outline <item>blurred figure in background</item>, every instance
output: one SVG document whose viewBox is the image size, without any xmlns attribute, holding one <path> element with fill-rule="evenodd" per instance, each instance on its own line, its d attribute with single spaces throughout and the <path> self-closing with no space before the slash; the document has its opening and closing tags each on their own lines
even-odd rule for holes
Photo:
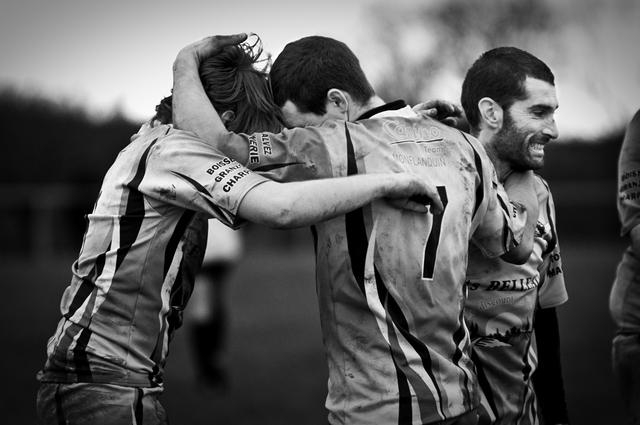
<svg viewBox="0 0 640 425">
<path fill-rule="evenodd" d="M 228 327 L 227 290 L 227 283 L 242 254 L 242 242 L 241 229 L 234 230 L 226 226 L 217 220 L 208 220 L 208 239 L 201 269 L 195 279 L 194 294 L 188 313 L 191 328 L 190 343 L 195 359 L 197 378 L 200 383 L 214 389 L 225 390 L 228 385 L 228 378 L 223 365 L 223 352 L 226 340 L 226 332 Z"/>
<path fill-rule="evenodd" d="M 536 190 L 538 195 L 539 211 L 534 237 L 534 250 L 524 265 L 511 264 L 499 259 L 486 258 L 475 248 L 471 248 L 467 276 L 468 298 L 464 312 L 472 337 L 472 357 L 476 365 L 483 397 L 479 424 L 520 425 L 537 425 L 543 416 L 546 425 L 568 424 L 560 363 L 559 332 L 555 307 L 567 301 L 556 228 L 555 208 L 548 184 L 536 174 Z M 513 171 L 536 170 L 543 166 L 545 145 L 559 136 L 553 115 L 558 106 L 553 74 L 547 65 L 529 53 L 513 47 L 500 47 L 484 52 L 468 71 L 463 84 L 461 101 L 473 135 L 482 143 L 493 162 L 501 182 Z M 537 356 L 540 364 L 533 380 Z"/>
<path fill-rule="evenodd" d="M 628 125 L 620 152 L 618 166 L 618 197 L 617 204 L 621 227 L 621 236 L 629 238 L 629 244 L 618 266 L 616 276 L 610 296 L 610 311 L 616 326 L 616 334 L 613 340 L 612 353 L 613 369 L 619 384 L 619 391 L 628 416 L 628 424 L 640 425 L 640 110 L 638 110 Z"/>
</svg>

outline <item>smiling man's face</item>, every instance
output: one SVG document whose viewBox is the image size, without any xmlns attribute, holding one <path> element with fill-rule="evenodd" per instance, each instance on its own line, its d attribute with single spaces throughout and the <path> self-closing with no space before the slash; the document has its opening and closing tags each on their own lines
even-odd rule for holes
<svg viewBox="0 0 640 425">
<path fill-rule="evenodd" d="M 547 82 L 533 78 L 527 78 L 525 82 L 526 98 L 514 102 L 504 113 L 503 123 L 492 144 L 499 159 L 508 163 L 515 170 L 535 170 L 541 168 L 544 164 L 544 151 L 546 144 L 559 137 L 554 115 L 558 105 L 555 86 Z"/>
</svg>

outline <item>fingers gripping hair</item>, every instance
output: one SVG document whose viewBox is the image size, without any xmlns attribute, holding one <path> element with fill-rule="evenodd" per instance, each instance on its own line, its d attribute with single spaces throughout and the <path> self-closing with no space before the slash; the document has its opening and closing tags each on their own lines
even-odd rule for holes
<svg viewBox="0 0 640 425">
<path fill-rule="evenodd" d="M 226 124 L 229 131 L 248 133 L 265 131 L 278 132 L 283 128 L 280 108 L 274 103 L 268 72 L 270 64 L 270 56 L 263 57 L 263 50 L 261 40 L 256 37 L 238 45 L 227 46 L 223 51 L 204 60 L 200 65 L 199 72 L 203 87 L 214 107 L 220 114 L 228 110 L 234 111 L 234 118 Z M 163 123 L 170 123 L 172 119 L 172 96 L 167 96 L 156 107 L 156 114 L 154 118 Z"/>
<path fill-rule="evenodd" d="M 282 126 L 282 122 L 279 108 L 274 103 L 269 80 L 268 70 L 270 63 L 270 56 L 263 57 L 263 48 L 260 40 L 257 36 L 249 41 L 238 45 L 229 46 L 220 53 L 205 60 L 200 67 L 200 76 L 206 93 L 214 106 L 219 113 L 228 110 L 234 111 L 235 117 L 227 126 L 229 131 L 249 133 L 264 131 L 280 132 Z"/>
</svg>

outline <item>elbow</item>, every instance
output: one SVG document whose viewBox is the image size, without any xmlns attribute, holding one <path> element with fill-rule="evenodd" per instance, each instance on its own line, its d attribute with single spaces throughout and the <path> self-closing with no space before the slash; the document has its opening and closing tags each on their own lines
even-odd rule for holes
<svg viewBox="0 0 640 425">
<path fill-rule="evenodd" d="M 278 196 L 278 199 L 272 199 L 273 202 L 269 211 L 266 222 L 263 224 L 275 229 L 289 229 L 301 227 L 299 219 L 294 212 L 292 201 L 286 197 Z"/>
<path fill-rule="evenodd" d="M 269 226 L 275 229 L 290 229 L 300 227 L 299 223 L 295 219 L 290 210 L 284 209 L 276 211 L 270 220 Z"/>
</svg>

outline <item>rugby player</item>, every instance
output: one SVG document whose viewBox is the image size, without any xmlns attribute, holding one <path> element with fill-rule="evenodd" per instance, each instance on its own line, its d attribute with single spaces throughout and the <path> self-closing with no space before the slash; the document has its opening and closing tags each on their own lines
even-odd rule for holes
<svg viewBox="0 0 640 425">
<path fill-rule="evenodd" d="M 156 116 L 144 125 L 119 154 L 105 176 L 85 233 L 78 260 L 73 265 L 71 282 L 64 292 L 60 306 L 62 317 L 53 336 L 48 340 L 46 364 L 38 376 L 40 383 L 37 399 L 38 417 L 42 424 L 166 424 L 166 415 L 158 399 L 163 389 L 163 370 L 172 334 L 181 325 L 183 312 L 191 293 L 194 273 L 201 264 L 207 229 L 193 224 L 198 220 L 206 225 L 206 218 L 215 218 L 233 227 L 244 219 L 279 228 L 304 226 L 338 216 L 381 197 L 396 197 L 416 215 L 424 215 L 428 208 L 405 199 L 415 195 L 430 197 L 436 212 L 442 209 L 435 187 L 428 184 L 426 180 L 407 173 L 385 173 L 283 184 L 270 181 L 220 153 L 191 133 L 174 128 L 170 123 L 170 102 L 165 98 L 158 107 Z M 259 74 L 239 84 L 255 107 L 245 114 L 240 107 L 222 115 L 231 128 L 257 129 L 242 119 L 255 120 L 265 115 L 270 124 L 279 113 L 272 100 L 264 74 Z M 204 62 L 199 74 L 210 91 L 220 98 L 220 76 L 210 69 L 220 65 L 214 58 L 212 63 Z M 215 47 L 218 51 L 227 44 L 236 45 L 223 37 Z"/>
<path fill-rule="evenodd" d="M 468 296 L 464 315 L 471 332 L 473 359 L 476 365 L 483 396 L 479 424 L 539 425 L 541 415 L 545 424 L 564 424 L 568 422 L 559 357 L 559 333 L 555 308 L 567 300 L 558 241 L 554 203 L 547 182 L 536 174 L 536 188 L 539 204 L 539 214 L 535 228 L 533 253 L 524 264 L 518 265 L 483 256 L 475 247 L 471 247 L 467 275 Z M 540 169 L 543 165 L 546 145 L 558 137 L 554 114 L 558 106 L 553 74 L 546 64 L 528 52 L 513 47 L 500 47 L 486 52 L 477 59 L 468 71 L 463 83 L 461 101 L 473 135 L 482 143 L 493 162 L 501 182 L 512 172 Z M 532 375 L 536 369 L 537 356 L 541 364 L 532 382 Z M 540 409 L 536 403 L 536 387 Z M 536 352 L 534 338 L 539 343 Z"/>
<path fill-rule="evenodd" d="M 612 352 L 613 368 L 617 378 L 620 393 L 627 416 L 627 424 L 640 424 L 640 188 L 640 137 L 640 110 L 638 110 L 627 126 L 619 157 L 618 170 L 618 197 L 617 204 L 621 227 L 621 236 L 629 238 L 629 245 L 625 251 L 617 268 L 616 276 L 610 295 L 609 307 L 616 326 L 616 334 L 613 339 Z"/>
<path fill-rule="evenodd" d="M 290 129 L 279 133 L 237 134 L 226 131 L 215 110 L 207 100 L 196 73 L 201 59 L 210 55 L 217 38 L 211 37 L 183 48 L 174 62 L 174 120 L 179 127 L 189 129 L 248 167 L 278 181 L 408 170 L 436 182 L 445 207 L 444 214 L 432 217 L 396 211 L 379 202 L 312 227 L 317 255 L 317 290 L 323 335 L 329 367 L 328 397 L 329 423 L 424 424 L 474 424 L 479 401 L 474 368 L 469 356 L 469 336 L 462 317 L 468 244 L 472 240 L 485 254 L 494 257 L 505 255 L 512 261 L 525 261 L 531 253 L 532 238 L 524 238 L 518 247 L 510 251 L 522 238 L 526 213 L 538 217 L 532 173 L 513 174 L 509 186 L 519 203 L 512 205 L 502 191 L 489 158 L 476 139 L 427 117 L 416 115 L 402 100 L 386 104 L 374 92 L 353 53 L 341 42 L 325 37 L 307 37 L 288 44 L 272 65 L 271 76 L 274 97 Z"/>
</svg>

